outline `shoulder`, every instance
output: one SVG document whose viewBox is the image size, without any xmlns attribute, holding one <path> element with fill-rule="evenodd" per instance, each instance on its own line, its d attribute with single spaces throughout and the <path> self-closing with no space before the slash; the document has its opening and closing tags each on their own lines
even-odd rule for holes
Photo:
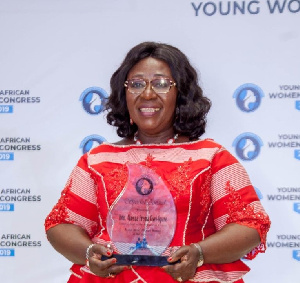
<svg viewBox="0 0 300 283">
<path fill-rule="evenodd" d="M 133 140 L 128 138 L 125 138 L 117 142 L 111 144 L 114 145 L 122 145 L 120 146 L 125 145 L 131 145 L 133 144 Z"/>
<path fill-rule="evenodd" d="M 227 165 L 239 163 L 239 162 L 235 156 L 227 149 L 222 145 L 220 143 L 216 142 L 212 139 L 204 139 L 198 141 L 191 145 L 190 149 L 192 149 L 198 152 L 199 152 L 199 154 L 207 156 L 211 161 L 211 163 L 215 166 L 221 164 Z"/>
<path fill-rule="evenodd" d="M 201 150 L 202 149 L 213 149 L 218 150 L 223 148 L 224 147 L 220 144 L 216 142 L 212 139 L 208 138 L 204 139 L 200 139 L 195 141 L 193 141 L 186 143 L 181 144 L 181 146 L 190 148 L 191 149 L 197 150 L 197 149 Z"/>
<path fill-rule="evenodd" d="M 93 148 L 83 156 L 86 156 L 86 159 L 91 160 L 92 158 L 96 158 L 98 156 L 110 156 L 118 154 L 129 151 L 137 146 L 131 142 L 133 141 L 131 141 L 127 139 L 123 139 L 123 140 L 113 143 L 108 142 L 106 141 L 99 145 Z"/>
</svg>

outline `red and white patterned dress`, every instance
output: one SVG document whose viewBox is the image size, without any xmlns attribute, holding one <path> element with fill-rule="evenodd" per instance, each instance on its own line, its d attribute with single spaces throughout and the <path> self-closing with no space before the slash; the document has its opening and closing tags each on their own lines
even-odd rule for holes
<svg viewBox="0 0 300 283">
<path fill-rule="evenodd" d="M 261 237 L 261 244 L 247 255 L 246 259 L 252 259 L 260 252 L 265 252 L 266 235 L 270 225 L 270 220 L 262 206 L 243 166 L 224 148 L 212 140 L 208 139 L 193 142 L 179 144 L 139 145 L 128 145 L 124 146 L 105 143 L 83 155 L 72 172 L 58 202 L 47 217 L 45 223 L 46 230 L 60 223 L 72 223 L 85 229 L 93 241 L 103 244 L 109 243 L 113 245 L 106 228 L 106 219 L 108 211 L 117 197 L 122 193 L 128 178 L 128 164 L 138 164 L 148 167 L 161 177 L 169 189 L 173 197 L 177 212 L 177 220 L 175 234 L 169 247 L 163 254 L 168 255 L 178 247 L 200 241 L 213 234 L 229 223 L 236 223 L 256 229 Z M 71 269 L 72 274 L 68 282 L 76 283 L 93 282 L 149 282 L 178 282 L 158 267 L 136 267 L 122 272 L 114 278 L 101 278 L 92 274 L 87 267 L 74 264 Z M 242 278 L 250 269 L 239 259 L 233 263 L 223 264 L 205 264 L 198 268 L 193 279 L 187 282 L 220 282 L 224 283 L 243 282 Z"/>
</svg>

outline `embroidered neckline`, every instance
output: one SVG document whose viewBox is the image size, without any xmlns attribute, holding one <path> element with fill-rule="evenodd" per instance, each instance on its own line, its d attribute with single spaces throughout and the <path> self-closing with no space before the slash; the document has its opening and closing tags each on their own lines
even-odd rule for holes
<svg viewBox="0 0 300 283">
<path fill-rule="evenodd" d="M 158 147 L 158 148 L 162 146 L 165 147 L 169 147 L 191 145 L 203 142 L 207 142 L 211 141 L 212 142 L 218 146 L 221 147 L 221 145 L 217 143 L 211 138 L 207 138 L 203 139 L 198 139 L 193 141 L 183 142 L 179 142 L 171 144 L 164 143 L 158 144 L 144 144 L 138 145 L 134 143 L 132 144 L 117 144 L 110 142 L 106 141 L 102 141 L 104 142 L 98 146 L 100 146 L 104 145 L 109 146 L 116 148 L 129 148 L 138 146 L 147 147 Z M 92 150 L 95 148 L 91 149 Z"/>
</svg>

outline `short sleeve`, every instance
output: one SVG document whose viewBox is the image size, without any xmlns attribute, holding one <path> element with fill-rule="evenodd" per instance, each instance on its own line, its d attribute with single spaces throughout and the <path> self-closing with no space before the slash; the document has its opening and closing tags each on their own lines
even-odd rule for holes
<svg viewBox="0 0 300 283">
<path fill-rule="evenodd" d="M 50 212 L 45 221 L 45 227 L 46 231 L 52 227 L 63 223 L 74 224 L 79 226 L 86 230 L 89 235 L 92 236 L 96 233 L 98 226 L 98 214 L 96 193 L 97 187 L 95 182 L 92 177 L 92 173 L 87 166 L 87 156 L 83 155 L 72 171 L 57 203 Z"/>
<path fill-rule="evenodd" d="M 238 161 L 238 160 L 225 149 L 221 148 L 216 154 L 212 162 L 212 178 L 211 191 L 213 206 L 213 213 L 216 229 L 219 230 L 227 224 L 231 223 L 235 223 L 253 228 L 257 230 L 260 236 L 261 244 L 244 257 L 248 259 L 252 259 L 260 252 L 264 252 L 266 248 L 266 236 L 270 226 L 270 219 L 262 206 L 253 186 L 245 169 Z"/>
</svg>

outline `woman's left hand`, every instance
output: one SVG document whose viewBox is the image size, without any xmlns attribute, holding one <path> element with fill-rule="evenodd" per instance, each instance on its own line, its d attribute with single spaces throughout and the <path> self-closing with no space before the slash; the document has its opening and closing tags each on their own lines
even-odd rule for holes
<svg viewBox="0 0 300 283">
<path fill-rule="evenodd" d="M 196 270 L 199 258 L 199 252 L 197 248 L 193 245 L 189 245 L 191 246 L 183 246 L 180 248 L 169 257 L 168 261 L 171 263 L 175 262 L 179 260 L 180 260 L 180 262 L 175 264 L 169 265 L 162 267 L 162 268 L 176 280 L 180 282 L 182 282 L 190 279 L 194 277 Z"/>
</svg>

